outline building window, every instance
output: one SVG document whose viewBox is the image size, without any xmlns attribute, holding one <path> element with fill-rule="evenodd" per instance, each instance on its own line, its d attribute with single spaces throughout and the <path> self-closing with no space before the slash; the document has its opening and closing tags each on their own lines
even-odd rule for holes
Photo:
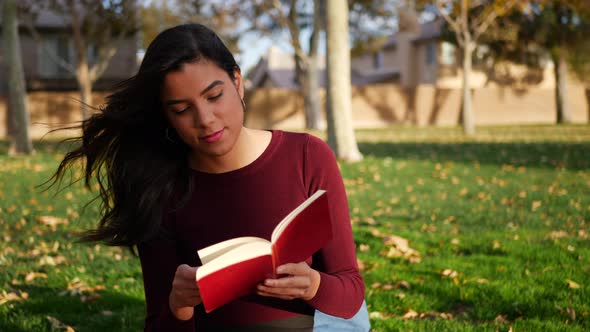
<svg viewBox="0 0 590 332">
<path fill-rule="evenodd" d="M 454 45 L 450 43 L 446 42 L 442 42 L 441 49 L 441 64 L 444 65 L 454 65 L 456 62 L 456 56 L 455 51 L 456 49 Z"/>
<path fill-rule="evenodd" d="M 62 78 L 72 76 L 69 72 L 55 61 L 54 56 L 56 56 L 68 63 L 72 63 L 72 59 L 74 58 L 73 49 L 70 40 L 61 36 L 47 36 L 40 41 L 41 45 L 38 50 L 39 68 L 39 74 L 43 77 L 49 77 Z"/>
<path fill-rule="evenodd" d="M 427 65 L 432 65 L 436 63 L 437 57 L 437 53 L 436 44 L 435 42 L 431 42 L 427 44 L 426 49 L 426 61 Z"/>
<path fill-rule="evenodd" d="M 376 69 L 382 69 L 383 67 L 383 52 L 381 51 L 377 51 L 373 56 L 373 68 Z"/>
<path fill-rule="evenodd" d="M 57 63 L 55 56 L 67 63 L 72 67 L 76 67 L 76 59 L 74 47 L 72 39 L 65 36 L 44 36 L 41 41 L 41 45 L 38 49 L 38 55 L 39 75 L 44 78 L 70 78 L 74 75 Z M 91 66 L 97 61 L 98 55 L 98 48 L 94 45 L 89 45 L 87 51 L 87 60 L 89 65 Z"/>
</svg>

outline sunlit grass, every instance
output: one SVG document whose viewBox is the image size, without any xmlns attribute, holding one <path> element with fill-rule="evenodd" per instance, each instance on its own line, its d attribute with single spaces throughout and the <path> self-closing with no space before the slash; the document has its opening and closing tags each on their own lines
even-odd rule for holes
<svg viewBox="0 0 590 332">
<path fill-rule="evenodd" d="M 556 331 L 582 331 L 590 328 L 590 126 L 571 126 L 482 127 L 475 138 L 464 138 L 460 128 L 426 128 L 404 127 L 356 131 L 365 160 L 356 164 L 341 163 L 341 167 L 348 193 L 358 255 L 367 287 L 367 300 L 375 331 Z M 35 186 L 45 181 L 56 167 L 65 148 L 56 149 L 54 141 L 37 145 L 37 154 L 30 157 L 7 157 L 7 142 L 0 142 L 0 288 L 0 331 L 37 331 L 66 330 L 67 325 L 78 331 L 136 331 L 142 328 L 145 309 L 139 262 L 128 251 L 99 245 L 76 244 L 74 233 L 96 223 L 97 204 L 90 204 L 82 214 L 81 209 L 94 195 L 77 183 L 57 195 L 41 192 Z"/>
</svg>

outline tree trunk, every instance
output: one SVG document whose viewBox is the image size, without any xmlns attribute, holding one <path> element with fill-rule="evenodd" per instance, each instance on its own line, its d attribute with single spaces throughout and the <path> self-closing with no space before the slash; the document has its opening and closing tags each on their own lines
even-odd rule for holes
<svg viewBox="0 0 590 332">
<path fill-rule="evenodd" d="M 7 110 L 10 114 L 9 118 L 11 122 L 10 133 L 11 131 L 9 154 L 31 154 L 33 151 L 32 142 L 29 136 L 29 115 L 27 110 L 26 95 L 26 87 L 22 62 L 20 42 L 18 33 L 17 12 L 16 0 L 4 0 L 3 15 L 3 29 L 4 49 L 8 71 L 8 105 Z"/>
<path fill-rule="evenodd" d="M 586 87 L 585 91 L 587 106 L 587 113 L 588 117 L 587 120 L 589 124 L 590 122 L 590 87 Z"/>
<path fill-rule="evenodd" d="M 74 37 L 74 42 L 76 54 L 76 77 L 82 101 L 81 110 L 82 119 L 86 120 L 88 116 L 88 108 L 92 103 L 92 88 L 93 80 L 90 74 L 87 55 L 87 44 L 82 34 L 82 25 L 76 4 L 73 0 L 69 0 L 69 5 L 72 16 L 72 30 Z"/>
<path fill-rule="evenodd" d="M 327 20 L 326 24 L 328 84 L 327 93 L 328 142 L 338 158 L 348 161 L 361 161 L 362 156 L 358 149 L 353 128 L 352 117 L 351 97 L 350 54 L 348 20 L 348 2 L 340 0 L 327 0 Z"/>
<path fill-rule="evenodd" d="M 314 19 L 313 30 L 309 42 L 309 52 L 307 69 L 305 74 L 308 92 L 305 99 L 305 108 L 306 128 L 311 129 L 319 129 L 321 116 L 321 111 L 319 94 L 320 88 L 318 78 L 318 68 L 319 34 L 322 26 L 321 22 L 323 19 L 322 7 L 320 1 L 314 1 Z"/>
<path fill-rule="evenodd" d="M 554 67 L 556 86 L 555 94 L 556 98 L 557 122 L 558 124 L 565 123 L 570 123 L 572 122 L 570 110 L 567 103 L 567 97 L 568 91 L 567 87 L 568 73 L 568 67 L 566 57 L 561 50 L 558 55 L 554 57 Z"/>
<path fill-rule="evenodd" d="M 84 120 L 89 117 L 89 109 L 92 105 L 92 81 L 89 72 L 88 65 L 84 60 L 83 64 L 78 63 L 76 71 L 77 80 L 82 102 L 81 109 L 82 119 Z"/>
<path fill-rule="evenodd" d="M 304 96 L 305 106 L 305 111 L 306 129 L 319 129 L 320 113 L 319 87 L 318 80 L 317 56 L 310 55 L 306 72 L 305 70 L 306 79 L 304 80 L 307 85 L 304 89 L 306 92 Z"/>
<path fill-rule="evenodd" d="M 472 56 L 474 47 L 474 43 L 467 37 L 464 44 L 463 65 L 462 99 L 462 123 L 465 134 L 472 137 L 475 133 L 474 117 L 472 107 L 471 83 L 472 61 Z"/>
</svg>

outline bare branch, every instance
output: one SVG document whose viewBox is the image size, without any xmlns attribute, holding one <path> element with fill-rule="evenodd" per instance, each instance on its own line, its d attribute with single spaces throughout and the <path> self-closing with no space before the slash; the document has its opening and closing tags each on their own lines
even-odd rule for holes
<svg viewBox="0 0 590 332">
<path fill-rule="evenodd" d="M 489 26 L 496 18 L 499 14 L 498 10 L 492 10 L 492 12 L 482 21 L 481 25 L 477 26 L 474 26 L 474 30 L 473 39 L 475 42 L 479 38 L 482 33 L 486 31 Z M 510 10 L 516 5 L 518 1 L 516 0 L 512 0 L 508 2 L 501 8 L 503 10 L 501 11 L 506 11 Z"/>
<path fill-rule="evenodd" d="M 42 52 L 43 52 L 53 61 L 60 67 L 68 72 L 73 75 L 75 75 L 75 68 L 69 63 L 59 56 L 52 50 L 47 46 L 47 44 L 42 42 L 42 39 L 37 31 L 33 25 L 32 20 L 24 20 L 26 28 L 40 47 Z"/>
<path fill-rule="evenodd" d="M 296 56 L 300 59 L 305 63 L 309 61 L 307 54 L 304 52 L 300 42 L 299 33 L 299 27 L 297 24 L 296 19 L 297 17 L 296 0 L 291 0 L 291 3 L 288 15 L 286 18 L 282 13 L 281 5 L 279 0 L 274 0 L 272 3 L 274 8 L 280 13 L 275 18 L 281 25 L 289 30 L 291 37 L 291 43 L 294 49 Z"/>
<path fill-rule="evenodd" d="M 463 30 L 462 32 L 461 25 L 456 21 L 458 20 L 453 20 L 448 13 L 446 8 L 443 8 L 448 5 L 448 1 L 440 0 L 436 0 L 436 4 L 439 11 L 439 12 L 455 33 L 457 37 L 457 41 L 462 48 L 464 44 L 464 39 L 462 39 L 463 35 Z"/>
</svg>

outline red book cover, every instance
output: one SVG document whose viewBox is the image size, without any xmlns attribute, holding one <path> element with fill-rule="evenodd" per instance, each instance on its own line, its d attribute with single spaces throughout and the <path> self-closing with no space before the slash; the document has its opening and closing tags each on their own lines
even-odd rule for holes
<svg viewBox="0 0 590 332">
<path fill-rule="evenodd" d="M 276 267 L 288 263 L 296 263 L 304 261 L 324 246 L 332 238 L 332 228 L 327 197 L 324 190 L 319 190 L 295 209 L 277 225 L 271 237 L 271 241 L 254 237 L 244 237 L 227 240 L 200 250 L 198 253 L 203 265 L 197 269 L 196 279 L 206 312 L 210 312 L 223 305 L 243 296 L 254 293 L 258 284 L 268 277 L 276 277 Z"/>
</svg>

